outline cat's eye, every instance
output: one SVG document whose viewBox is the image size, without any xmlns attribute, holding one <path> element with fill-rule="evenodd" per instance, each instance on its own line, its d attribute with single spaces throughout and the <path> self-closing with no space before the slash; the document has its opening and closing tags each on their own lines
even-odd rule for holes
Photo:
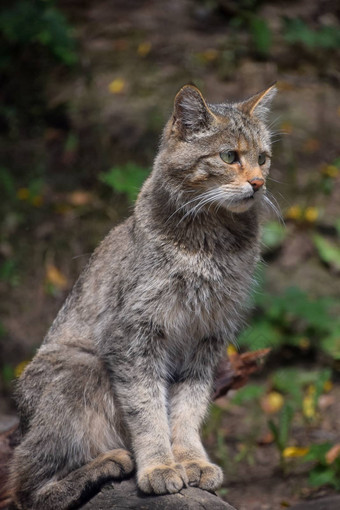
<svg viewBox="0 0 340 510">
<path fill-rule="evenodd" d="M 261 164 L 261 166 L 265 164 L 266 160 L 266 155 L 265 153 L 261 153 L 258 157 L 258 162 L 260 166 Z"/>
<path fill-rule="evenodd" d="M 220 155 L 221 159 L 225 162 L 229 164 L 232 164 L 238 161 L 238 156 L 237 152 L 232 150 L 227 150 L 229 151 L 221 152 Z"/>
</svg>

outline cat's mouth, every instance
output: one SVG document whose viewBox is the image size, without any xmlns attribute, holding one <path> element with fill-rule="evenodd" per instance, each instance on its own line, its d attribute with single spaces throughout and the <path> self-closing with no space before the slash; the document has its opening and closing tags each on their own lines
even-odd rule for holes
<svg viewBox="0 0 340 510">
<path fill-rule="evenodd" d="M 250 208 L 254 204 L 255 198 L 255 193 L 245 196 L 243 196 L 236 198 L 230 204 L 229 203 L 227 208 L 232 212 L 236 213 L 240 213 L 244 212 Z"/>
<path fill-rule="evenodd" d="M 254 200 L 255 196 L 255 194 L 250 195 L 245 197 L 241 197 L 239 200 L 240 201 L 245 201 Z"/>
<path fill-rule="evenodd" d="M 255 193 L 253 193 L 253 194 L 237 198 L 235 201 L 235 205 L 245 203 L 249 203 L 250 205 L 253 200 L 254 202 L 255 197 Z"/>
</svg>

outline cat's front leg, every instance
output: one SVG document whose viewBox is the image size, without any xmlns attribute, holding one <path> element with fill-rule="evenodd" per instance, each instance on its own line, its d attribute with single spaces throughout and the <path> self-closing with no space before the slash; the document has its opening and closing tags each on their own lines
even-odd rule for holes
<svg viewBox="0 0 340 510">
<path fill-rule="evenodd" d="M 201 442 L 199 431 L 209 403 L 211 392 L 211 383 L 210 378 L 206 379 L 199 379 L 189 378 L 179 383 L 174 384 L 171 389 L 171 410 L 170 414 L 171 422 L 172 449 L 175 459 L 183 465 L 187 474 L 189 485 L 196 486 L 208 490 L 215 490 L 222 484 L 223 478 L 223 472 L 218 466 L 210 462 L 206 452 Z"/>
<path fill-rule="evenodd" d="M 137 480 L 139 488 L 144 492 L 158 494 L 175 493 L 181 490 L 187 483 L 186 471 L 175 459 L 171 449 L 170 432 L 167 410 L 167 390 L 162 372 L 161 352 L 157 354 L 157 346 L 153 347 L 151 338 L 145 338 L 141 343 L 135 346 L 131 345 L 127 352 L 120 350 L 119 354 L 110 355 L 106 358 L 109 365 L 115 394 L 120 404 L 131 439 L 132 447 L 137 467 Z M 148 349 L 147 356 L 144 349 Z"/>
</svg>

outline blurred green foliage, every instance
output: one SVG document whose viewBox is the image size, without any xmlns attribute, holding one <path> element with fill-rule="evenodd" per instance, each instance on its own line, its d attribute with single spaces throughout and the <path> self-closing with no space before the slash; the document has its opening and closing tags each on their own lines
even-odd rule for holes
<svg viewBox="0 0 340 510">
<path fill-rule="evenodd" d="M 150 172 L 150 170 L 142 167 L 133 162 L 129 162 L 121 166 L 116 166 L 112 168 L 107 172 L 100 174 L 99 179 L 114 190 L 118 192 L 126 194 L 130 202 L 133 202 L 136 198 L 143 183 Z"/>
<path fill-rule="evenodd" d="M 310 50 L 318 49 L 333 49 L 340 48 L 340 32 L 338 27 L 334 26 L 323 26 L 317 29 L 310 28 L 304 21 L 299 18 L 284 18 L 284 23 L 283 32 L 285 40 L 290 44 L 299 44 Z"/>
<path fill-rule="evenodd" d="M 47 108 L 46 99 L 46 81 L 50 73 L 57 64 L 70 66 L 76 63 L 77 59 L 75 44 L 71 29 L 64 15 L 55 5 L 53 0 L 18 0 L 11 2 L 4 0 L 0 13 L 0 90 L 3 101 L 0 107 L 0 130 L 4 130 L 13 136 L 19 136 L 23 129 L 31 133 L 36 131 L 44 120 Z"/>
<path fill-rule="evenodd" d="M 310 470 L 309 477 L 309 482 L 311 486 L 318 487 L 328 485 L 339 491 L 340 489 L 340 455 L 336 456 L 336 458 L 328 460 L 327 456 L 333 447 L 332 443 L 326 442 L 324 443 L 311 445 L 307 454 L 304 456 L 303 461 L 306 462 L 312 461 L 314 463 L 314 467 Z"/>
<path fill-rule="evenodd" d="M 280 454 L 281 466 L 284 460 L 283 453 L 287 446 L 290 435 L 290 430 L 292 422 L 294 416 L 294 412 L 293 408 L 290 403 L 286 402 L 280 412 L 277 422 L 271 419 L 268 421 L 268 425 L 273 435 L 274 442 L 278 449 Z"/>
<path fill-rule="evenodd" d="M 63 197 L 58 204 L 59 189 L 48 181 L 47 175 L 58 175 L 68 192 L 86 186 L 94 195 L 88 207 L 92 210 L 94 224 L 101 215 L 107 224 L 108 201 L 104 190 L 123 194 L 131 204 L 150 171 L 139 164 L 141 155 L 125 153 L 118 161 L 128 161 L 99 174 L 99 181 L 104 184 L 98 191 L 98 173 L 85 178 L 84 161 L 90 159 L 88 165 L 101 170 L 109 168 L 112 154 L 100 140 L 93 160 L 88 156 L 98 140 L 88 135 L 94 119 L 86 116 L 90 106 L 70 103 L 59 105 L 60 111 L 53 111 L 47 92 L 49 78 L 79 70 L 77 77 L 88 85 L 95 76 L 89 61 L 80 72 L 73 29 L 54 0 L 4 0 L 0 11 L 0 91 L 3 102 L 0 107 L 0 132 L 4 146 L 15 140 L 8 154 L 22 151 L 20 163 L 15 157 L 9 158 L 0 166 L 0 185 L 1 189 L 0 284 L 6 296 L 24 286 L 26 273 L 37 275 L 28 265 L 22 239 L 29 244 L 33 239 L 38 248 L 34 260 L 45 263 L 47 246 L 51 249 L 54 232 L 71 224 L 70 231 L 78 226 L 72 222 L 79 211 Z M 274 416 L 264 416 L 267 428 L 271 429 L 282 467 L 289 469 L 289 462 L 284 455 L 286 448 L 295 443 L 294 427 L 302 425 L 306 430 L 322 418 L 318 402 L 332 371 L 319 363 L 334 367 L 340 358 L 340 340 L 339 303 L 334 299 L 314 298 L 298 288 L 289 288 L 277 295 L 263 290 L 254 296 L 255 311 L 250 321 L 251 326 L 238 338 L 244 350 L 272 347 L 272 357 L 279 368 L 268 368 L 261 382 L 250 382 L 231 396 L 229 404 L 246 408 L 251 430 L 233 460 L 253 462 L 259 433 L 255 417 L 266 414 L 260 405 L 272 390 L 282 397 L 284 404 Z M 275 20 L 262 6 L 270 3 L 263 0 L 203 0 L 204 5 L 218 13 L 223 30 L 220 44 L 199 52 L 193 62 L 193 79 L 200 86 L 215 72 L 223 82 L 234 81 L 239 68 L 252 61 L 272 60 L 279 75 L 283 71 L 287 96 L 297 88 L 298 77 L 290 81 L 289 72 L 299 73 L 303 56 L 333 55 L 340 46 L 340 34 L 333 14 L 324 25 L 310 16 L 303 20 L 278 14 Z M 318 265 L 328 266 L 337 278 L 340 267 L 340 220 L 331 218 L 326 226 L 319 219 L 315 204 L 321 195 L 333 195 L 340 169 L 340 160 L 335 149 L 329 149 L 320 130 L 321 153 L 301 154 L 291 142 L 277 146 L 281 167 L 297 183 L 300 170 L 297 164 L 287 162 L 286 154 L 294 151 L 301 160 L 301 178 L 306 166 L 314 187 L 310 195 L 303 190 L 304 198 L 297 199 L 295 215 L 286 229 L 274 220 L 264 226 L 263 245 L 273 259 L 290 240 L 290 235 L 307 234 L 312 241 Z M 127 31 L 108 45 L 120 58 L 118 67 L 107 55 L 95 64 L 109 75 L 113 71 L 124 74 L 123 98 L 130 99 L 131 91 L 144 87 L 147 99 L 159 85 L 159 65 L 152 62 L 153 52 L 171 68 L 175 68 L 177 73 L 171 86 L 188 79 L 188 69 L 179 69 L 181 60 L 177 49 L 153 47 L 148 59 L 141 59 L 138 71 L 144 78 L 135 82 L 122 64 L 136 58 L 130 54 L 135 48 Z M 340 467 L 338 458 L 329 463 L 326 457 L 333 445 L 329 443 L 306 445 L 310 451 L 300 460 L 313 463 L 309 482 L 315 486 L 327 484 L 339 489 Z M 214 404 L 204 437 L 212 436 L 217 445 L 215 456 L 226 470 L 230 469 L 229 452 L 226 440 L 225 410 Z M 151 145 L 164 117 L 155 102 L 138 127 Z M 47 301 L 62 298 L 65 291 L 46 281 L 38 282 Z M 11 359 L 0 366 L 1 377 L 8 388 L 15 375 L 17 360 Z M 44 148 L 31 165 L 26 159 L 25 144 L 29 138 Z M 286 350 L 293 354 L 291 364 L 318 360 L 312 368 L 292 366 L 282 368 L 280 356 Z M 318 73 L 320 61 L 310 58 L 314 73 Z M 0 341 L 7 339 L 5 327 L 0 323 Z M 289 120 L 294 134 L 297 109 Z M 303 118 L 300 125 L 308 132 L 308 119 Z M 63 238 L 66 248 L 68 261 L 71 248 Z M 192 54 L 183 55 L 186 63 L 191 62 Z M 261 62 L 258 71 L 268 73 Z M 86 243 L 77 239 L 81 250 Z M 301 130 L 296 138 L 301 146 Z M 118 140 L 113 153 L 121 148 Z M 151 74 L 153 64 L 158 74 Z M 142 68 L 149 61 L 150 68 Z M 68 12 L 65 1 L 62 8 Z M 111 216 L 117 221 L 118 213 Z"/>
<path fill-rule="evenodd" d="M 321 260 L 330 266 L 335 268 L 336 270 L 340 271 L 340 248 L 336 245 L 322 236 L 318 234 L 314 234 L 313 239 Z"/>
<path fill-rule="evenodd" d="M 61 11 L 56 8 L 52 0 L 20 0 L 14 3 L 10 3 L 7 8 L 0 12 L 0 32 L 3 42 L 0 55 L 0 69 L 3 69 L 12 64 L 11 59 L 11 53 L 18 48 L 27 50 L 27 46 L 40 46 L 44 47 L 54 55 L 57 60 L 69 65 L 75 63 L 77 59 L 75 51 L 75 46 L 70 27 Z"/>
<path fill-rule="evenodd" d="M 254 298 L 255 310 L 250 326 L 241 334 L 238 340 L 239 344 L 244 347 L 252 350 L 270 347 L 278 349 L 280 346 L 289 345 L 297 347 L 303 351 L 313 348 L 324 350 L 335 359 L 340 359 L 340 319 L 338 315 L 332 313 L 332 307 L 336 306 L 338 302 L 329 298 L 321 298 L 313 299 L 300 289 L 295 287 L 286 289 L 281 295 L 274 296 L 264 291 L 256 293 Z"/>
<path fill-rule="evenodd" d="M 242 447 L 232 460 L 223 434 L 224 426 L 225 411 L 217 405 L 213 405 L 211 417 L 204 429 L 204 434 L 206 438 L 210 436 L 219 437 L 220 441 L 214 449 L 214 454 L 228 471 L 230 465 L 245 460 L 250 464 L 254 463 L 254 452 L 259 440 L 259 434 L 263 434 L 263 428 L 257 423 L 259 416 L 265 417 L 268 429 L 272 435 L 272 441 L 279 454 L 281 471 L 288 476 L 295 467 L 296 461 L 307 464 L 309 468 L 309 482 L 311 486 L 318 487 L 327 484 L 339 490 L 339 459 L 335 453 L 329 457 L 332 449 L 337 449 L 338 445 L 330 442 L 310 444 L 308 437 L 301 446 L 297 446 L 293 431 L 297 428 L 314 426 L 322 421 L 322 415 L 319 407 L 320 397 L 328 391 L 331 386 L 330 378 L 332 374 L 329 368 L 310 370 L 297 367 L 274 369 L 264 382 L 248 384 L 237 391 L 230 401 L 228 407 L 238 406 L 246 409 L 251 428 L 247 435 L 241 434 L 238 438 Z"/>
</svg>

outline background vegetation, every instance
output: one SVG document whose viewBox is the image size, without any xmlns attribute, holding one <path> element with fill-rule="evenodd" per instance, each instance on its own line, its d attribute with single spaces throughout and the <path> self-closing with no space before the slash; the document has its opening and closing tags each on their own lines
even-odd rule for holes
<svg viewBox="0 0 340 510">
<path fill-rule="evenodd" d="M 128 215 L 140 186 L 150 170 L 161 130 L 169 114 L 176 91 L 185 83 L 194 81 L 212 102 L 247 97 L 278 78 L 280 93 L 273 107 L 272 128 L 276 132 L 270 187 L 284 218 L 269 214 L 263 233 L 263 259 L 258 276 L 259 284 L 253 296 L 253 312 L 238 342 L 241 350 L 273 349 L 261 373 L 245 387 L 216 402 L 203 434 L 213 456 L 226 468 L 227 482 L 221 493 L 239 509 L 285 508 L 298 499 L 339 490 L 340 461 L 339 416 L 340 304 L 339 295 L 340 273 L 340 168 L 339 137 L 340 133 L 339 70 L 340 44 L 339 7 L 332 1 L 195 0 L 121 1 L 89 1 L 15 0 L 2 2 L 0 14 L 0 223 L 0 283 L 1 305 L 0 334 L 0 413 L 12 413 L 14 409 L 10 394 L 13 381 L 33 354 L 93 248 L 112 226 Z"/>
</svg>

